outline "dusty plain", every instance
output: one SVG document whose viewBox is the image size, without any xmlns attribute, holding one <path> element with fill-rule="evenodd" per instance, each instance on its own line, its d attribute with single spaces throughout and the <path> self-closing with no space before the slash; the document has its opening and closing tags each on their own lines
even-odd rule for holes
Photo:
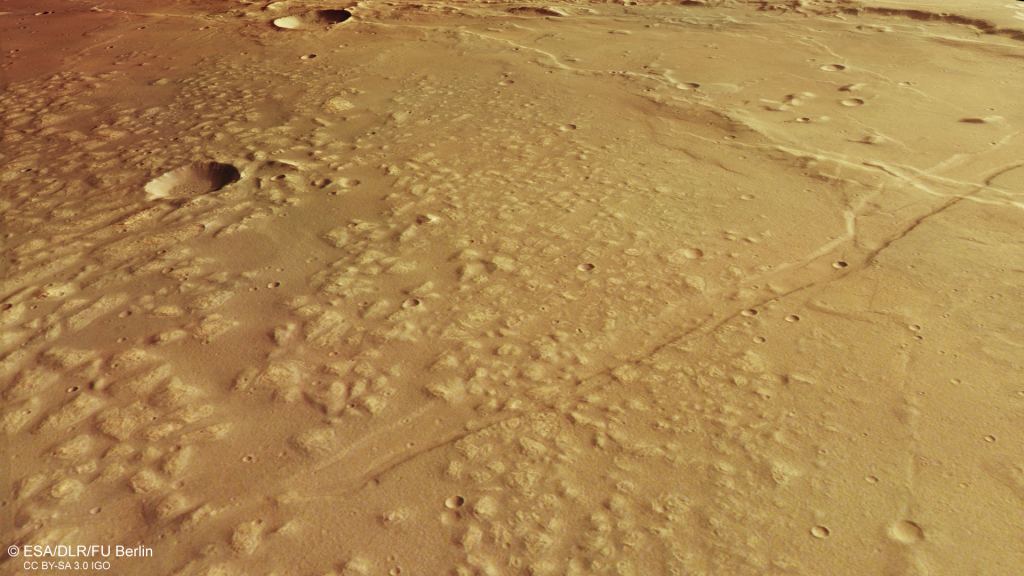
<svg viewBox="0 0 1024 576">
<path fill-rule="evenodd" d="M 362 1 L 351 5 L 296 1 L 1 0 L 0 5 L 0 226 L 0 514 L 2 545 L 145 545 L 152 557 L 112 559 L 107 575 L 328 575 L 1019 576 L 1024 561 L 1024 2 L 757 1 L 593 2 Z M 0 574 L 53 573 L 24 570 L 23 554 L 0 559 Z"/>
</svg>

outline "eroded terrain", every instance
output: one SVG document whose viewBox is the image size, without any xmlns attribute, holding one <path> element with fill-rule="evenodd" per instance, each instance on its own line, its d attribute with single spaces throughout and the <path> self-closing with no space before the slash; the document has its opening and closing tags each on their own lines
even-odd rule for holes
<svg viewBox="0 0 1024 576">
<path fill-rule="evenodd" d="M 1024 10 L 1009 2 L 930 5 L 836 2 L 363 2 L 350 6 L 303 2 L 0 1 L 3 269 L 0 285 L 4 544 L 146 544 L 154 557 L 114 561 L 116 574 L 233 575 L 615 574 L 620 575 L 1015 575 L 1024 563 L 1022 534 L 1024 360 L 1024 136 Z M 20 575 L 20 559 L 5 557 L 0 570 Z"/>
</svg>

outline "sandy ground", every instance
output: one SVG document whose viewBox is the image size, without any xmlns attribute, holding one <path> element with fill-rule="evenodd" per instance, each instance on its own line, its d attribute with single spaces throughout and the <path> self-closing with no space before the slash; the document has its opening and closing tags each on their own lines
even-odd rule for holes
<svg viewBox="0 0 1024 576">
<path fill-rule="evenodd" d="M 1024 2 L 714 1 L 537 4 L 491 1 L 362 2 L 350 6 L 291 1 L 2 0 L 0 6 L 2 60 L 0 196 L 3 223 L 0 354 L 3 545 L 145 545 L 152 557 L 109 559 L 112 568 L 59 573 L 138 575 L 755 575 L 1012 576 L 1024 567 L 1024 236 Z M 0 574 L 51 573 L 24 569 L 25 552 L 4 554 Z"/>
</svg>

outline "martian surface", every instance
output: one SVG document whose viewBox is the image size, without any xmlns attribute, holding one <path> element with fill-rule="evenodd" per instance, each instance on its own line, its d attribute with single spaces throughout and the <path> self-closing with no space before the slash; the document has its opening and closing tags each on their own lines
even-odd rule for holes
<svg viewBox="0 0 1024 576">
<path fill-rule="evenodd" d="M 1024 2 L 1005 0 L 360 1 L 352 4 L 290 0 L 0 0 L 0 450 L 0 574 L 91 574 L 162 576 L 1020 576 L 1024 565 Z"/>
</svg>

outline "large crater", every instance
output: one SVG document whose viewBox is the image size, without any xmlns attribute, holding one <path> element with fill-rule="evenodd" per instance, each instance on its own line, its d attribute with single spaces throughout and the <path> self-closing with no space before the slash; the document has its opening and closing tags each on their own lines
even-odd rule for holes
<svg viewBox="0 0 1024 576">
<path fill-rule="evenodd" d="M 148 200 L 177 199 L 186 199 L 215 192 L 234 182 L 239 180 L 241 176 L 239 171 L 234 165 L 210 161 L 212 162 L 198 162 L 181 167 L 165 173 L 147 183 L 144 188 Z"/>
<path fill-rule="evenodd" d="M 352 17 L 352 13 L 344 9 L 324 9 L 314 11 L 299 15 L 284 16 L 273 20 L 272 24 L 278 29 L 289 30 L 295 30 L 313 28 L 320 28 L 332 26 L 346 21 Z"/>
</svg>

